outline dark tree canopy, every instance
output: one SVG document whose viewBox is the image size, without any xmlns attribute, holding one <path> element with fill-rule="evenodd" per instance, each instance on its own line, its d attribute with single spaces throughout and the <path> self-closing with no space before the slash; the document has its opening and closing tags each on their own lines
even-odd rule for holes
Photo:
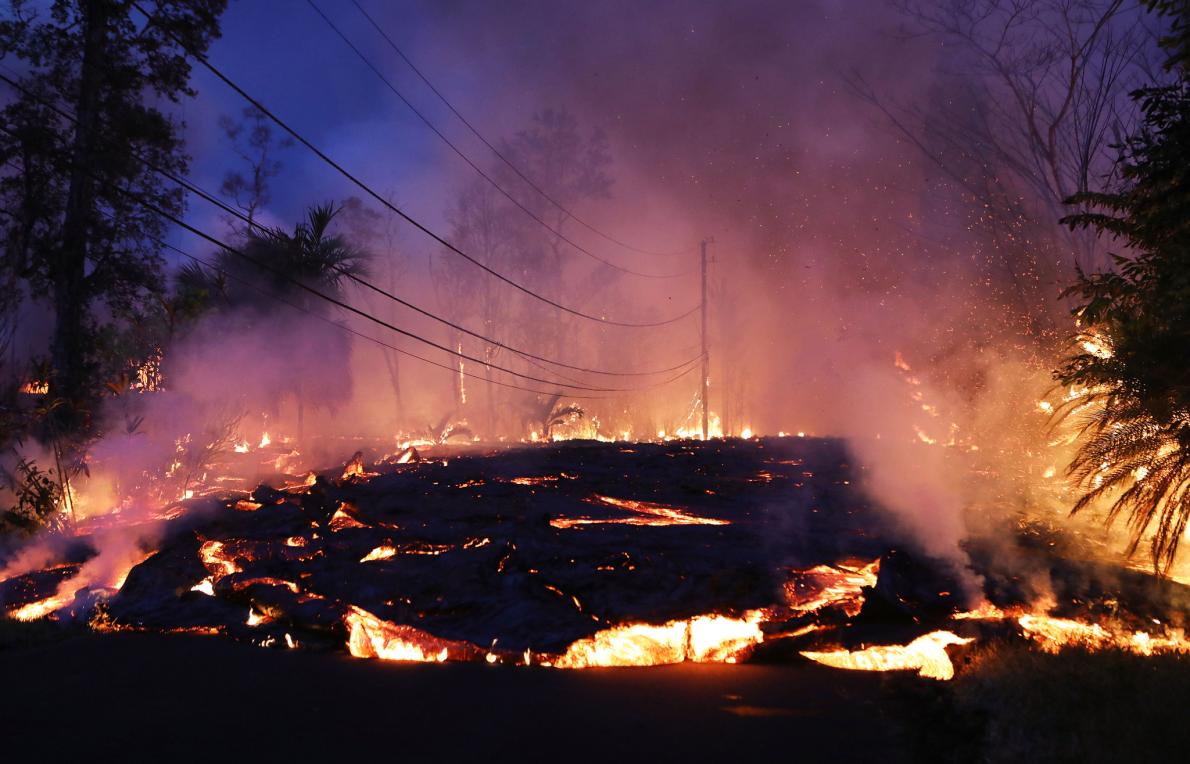
<svg viewBox="0 0 1190 764">
<path fill-rule="evenodd" d="M 7 17 L 0 22 L 0 57 L 18 60 L 23 75 L 0 114 L 0 161 L 6 165 L 0 178 L 0 204 L 10 214 L 2 221 L 7 267 L 29 297 L 50 304 L 56 322 L 51 345 L 50 395 L 61 402 L 52 428 L 59 434 L 86 434 L 103 379 L 134 360 L 106 350 L 128 350 L 112 337 L 142 319 L 163 289 L 159 238 L 167 231 L 163 218 L 137 201 L 140 197 L 174 215 L 184 206 L 181 191 L 152 171 L 146 162 L 173 173 L 184 172 L 188 163 L 177 118 L 167 111 L 169 105 L 193 94 L 189 85 L 190 63 L 179 39 L 192 51 L 203 52 L 219 32 L 218 20 L 226 0 L 183 0 L 154 6 L 150 23 L 127 0 L 57 0 L 48 4 L 9 0 Z"/>
<path fill-rule="evenodd" d="M 1176 84 L 1137 91 L 1144 117 L 1143 127 L 1122 146 L 1120 169 L 1123 185 L 1116 192 L 1082 194 L 1072 200 L 1093 210 L 1067 219 L 1069 226 L 1091 228 L 1127 246 L 1130 255 L 1117 255 L 1113 271 L 1083 274 L 1069 292 L 1078 298 L 1079 345 L 1056 375 L 1060 382 L 1086 390 L 1086 395 L 1073 400 L 1069 409 L 1092 412 L 1083 418 L 1084 437 L 1070 469 L 1085 490 L 1076 512 L 1099 499 L 1114 496 L 1108 518 L 1128 513 L 1134 550 L 1145 533 L 1154 532 L 1152 551 L 1155 567 L 1169 569 L 1190 516 L 1190 368 L 1186 361 L 1190 343 L 1190 85 L 1184 65 L 1190 50 L 1181 3 L 1156 3 L 1160 10 L 1179 12 L 1169 38 L 1171 65 L 1178 76 Z"/>
</svg>

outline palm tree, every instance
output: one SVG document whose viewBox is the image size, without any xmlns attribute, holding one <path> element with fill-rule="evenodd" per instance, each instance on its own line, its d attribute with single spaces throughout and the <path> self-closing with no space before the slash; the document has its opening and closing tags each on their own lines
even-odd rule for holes
<svg viewBox="0 0 1190 764">
<path fill-rule="evenodd" d="M 1124 141 L 1120 166 L 1121 188 L 1105 193 L 1083 193 L 1073 199 L 1091 211 L 1067 217 L 1068 225 L 1092 229 L 1129 248 L 1128 254 L 1116 255 L 1112 270 L 1082 274 L 1067 294 L 1077 298 L 1080 333 L 1055 377 L 1071 391 L 1059 416 L 1078 425 L 1080 440 L 1069 471 L 1082 493 L 1074 512 L 1102 500 L 1109 501 L 1108 522 L 1126 513 L 1132 537 L 1129 552 L 1135 551 L 1145 534 L 1152 531 L 1151 558 L 1157 572 L 1169 572 L 1190 521 L 1190 367 L 1185 360 L 1190 341 L 1190 174 L 1190 70 L 1178 66 L 1174 84 L 1136 91 L 1144 117 L 1138 133 Z M 1175 16 L 1174 35 L 1165 40 L 1172 61 L 1190 61 L 1190 43 L 1183 16 Z M 1182 4 L 1154 2 L 1162 13 L 1182 12 Z"/>
<path fill-rule="evenodd" d="M 228 299 L 232 304 L 271 313 L 275 307 L 271 301 L 259 299 L 261 289 L 309 314 L 327 316 L 334 306 L 301 287 L 306 287 L 334 299 L 342 299 L 345 282 L 366 275 L 368 254 L 329 229 L 340 209 L 331 202 L 309 208 L 305 220 L 296 225 L 292 233 L 279 229 L 250 229 L 241 250 L 243 257 L 232 252 L 221 253 L 219 260 L 220 269 L 235 277 L 229 286 Z M 350 339 L 343 332 L 323 333 L 315 340 L 307 330 L 294 335 L 291 324 L 283 324 L 286 339 L 295 346 L 282 356 L 289 362 L 286 376 L 296 400 L 299 442 L 303 439 L 306 398 L 313 391 L 317 400 L 332 400 L 349 386 Z M 307 376 L 310 368 L 325 367 L 328 363 L 340 370 L 331 381 L 322 380 L 321 389 L 312 391 Z"/>
<path fill-rule="evenodd" d="M 528 414 L 528 421 L 535 427 L 540 427 L 541 436 L 542 440 L 549 441 L 554 431 L 557 427 L 575 422 L 585 417 L 585 410 L 577 404 L 560 404 L 561 392 L 548 395 L 540 395 L 526 403 Z"/>
<path fill-rule="evenodd" d="M 367 274 L 366 264 L 369 256 L 339 235 L 330 233 L 329 229 L 339 210 L 332 202 L 309 208 L 305 221 L 298 223 L 291 234 L 279 229 L 252 229 L 247 235 L 247 239 L 241 250 L 248 257 L 242 258 L 226 252 L 221 255 L 221 267 L 227 265 L 232 272 L 244 272 L 259 284 L 262 276 L 272 291 L 287 298 L 300 294 L 302 307 L 311 310 L 316 298 L 298 287 L 295 282 L 340 299 L 344 282 Z"/>
</svg>

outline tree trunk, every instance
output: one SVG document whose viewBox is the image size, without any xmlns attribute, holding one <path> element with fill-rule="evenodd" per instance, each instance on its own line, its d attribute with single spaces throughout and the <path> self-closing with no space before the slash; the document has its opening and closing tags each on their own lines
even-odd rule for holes
<svg viewBox="0 0 1190 764">
<path fill-rule="evenodd" d="M 76 434 L 85 430 L 88 423 L 85 332 L 89 301 L 86 292 L 87 233 L 94 200 L 94 182 L 89 172 L 99 125 L 99 101 L 109 9 L 107 0 L 84 0 L 84 47 L 81 65 L 79 94 L 75 107 L 77 119 L 72 148 L 72 164 L 62 232 L 62 243 L 52 264 L 53 294 L 56 323 L 51 348 L 52 362 L 51 395 L 64 401 L 66 405 L 59 408 L 53 423 L 54 435 Z"/>
</svg>

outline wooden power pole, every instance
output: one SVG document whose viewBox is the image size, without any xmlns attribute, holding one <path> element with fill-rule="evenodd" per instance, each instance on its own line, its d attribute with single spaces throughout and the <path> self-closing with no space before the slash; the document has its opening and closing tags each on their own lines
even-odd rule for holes
<svg viewBox="0 0 1190 764">
<path fill-rule="evenodd" d="M 708 408 L 709 386 L 708 318 L 708 279 L 707 240 L 703 240 L 700 245 L 701 259 L 701 348 L 702 354 L 701 377 L 702 436 L 703 442 L 709 438 L 709 417 Z"/>
</svg>

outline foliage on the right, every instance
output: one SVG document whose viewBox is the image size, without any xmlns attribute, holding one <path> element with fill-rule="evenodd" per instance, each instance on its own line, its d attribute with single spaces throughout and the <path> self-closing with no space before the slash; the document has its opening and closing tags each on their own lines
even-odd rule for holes
<svg viewBox="0 0 1190 764">
<path fill-rule="evenodd" d="M 1150 7 L 1173 22 L 1165 40 L 1174 83 L 1136 91 L 1144 118 L 1140 129 L 1123 144 L 1120 162 L 1122 188 L 1110 193 L 1081 193 L 1070 200 L 1090 211 L 1065 218 L 1067 226 L 1092 229 L 1126 245 L 1129 255 L 1113 255 L 1114 269 L 1082 274 L 1065 295 L 1075 297 L 1079 331 L 1074 348 L 1054 376 L 1073 391 L 1058 414 L 1079 426 L 1078 447 L 1068 471 L 1082 493 L 1072 511 L 1079 512 L 1103 499 L 1109 501 L 1108 523 L 1125 514 L 1131 535 L 1130 556 L 1151 533 L 1151 558 L 1155 571 L 1169 573 L 1190 517 L 1190 76 L 1190 44 L 1181 3 L 1153 2 Z"/>
</svg>

